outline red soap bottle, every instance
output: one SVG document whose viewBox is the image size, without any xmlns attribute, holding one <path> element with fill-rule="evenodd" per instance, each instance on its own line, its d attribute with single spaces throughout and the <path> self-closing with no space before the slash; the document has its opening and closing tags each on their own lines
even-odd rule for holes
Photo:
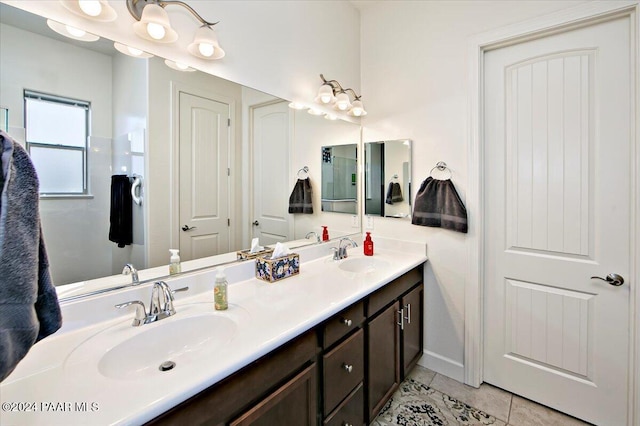
<svg viewBox="0 0 640 426">
<path fill-rule="evenodd" d="M 329 228 L 326 226 L 322 226 L 323 229 L 322 234 L 322 240 L 324 241 L 328 241 L 329 239 L 329 233 L 327 228 Z"/>
<path fill-rule="evenodd" d="M 364 250 L 364 255 L 369 256 L 373 256 L 374 252 L 374 245 L 370 235 L 370 232 L 366 232 L 366 237 L 363 244 Z"/>
</svg>

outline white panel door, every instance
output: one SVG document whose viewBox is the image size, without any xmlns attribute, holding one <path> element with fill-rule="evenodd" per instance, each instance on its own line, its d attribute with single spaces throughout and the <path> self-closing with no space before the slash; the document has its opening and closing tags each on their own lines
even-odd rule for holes
<svg viewBox="0 0 640 426">
<path fill-rule="evenodd" d="M 229 178 L 228 174 L 229 154 L 229 105 L 183 92 L 179 93 L 179 161 L 180 179 L 179 194 L 180 206 L 179 210 L 180 220 L 180 252 L 181 260 L 189 260 L 229 252 Z"/>
<path fill-rule="evenodd" d="M 273 244 L 293 239 L 293 215 L 288 213 L 288 201 L 292 189 L 290 175 L 291 136 L 290 127 L 290 109 L 285 101 L 253 108 L 252 121 L 253 185 L 253 217 L 252 221 L 253 237 L 258 237 L 261 245 Z"/>
<path fill-rule="evenodd" d="M 628 18 L 620 18 L 490 51 L 485 54 L 484 74 L 485 104 L 485 228 L 484 377 L 487 382 L 596 424 L 626 425 L 629 339 L 630 257 L 630 188 L 632 177 L 630 23 Z M 618 287 L 592 277 L 611 273 L 619 274 L 628 280 Z"/>
</svg>

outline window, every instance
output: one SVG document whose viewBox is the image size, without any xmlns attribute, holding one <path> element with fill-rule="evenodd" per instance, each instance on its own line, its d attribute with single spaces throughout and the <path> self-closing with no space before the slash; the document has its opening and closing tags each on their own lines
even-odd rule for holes
<svg viewBox="0 0 640 426">
<path fill-rule="evenodd" d="M 80 195 L 87 194 L 87 144 L 89 131 L 90 103 L 82 101 L 24 90 L 25 110 L 26 145 L 37 172 L 40 183 L 40 193 L 48 195 Z"/>
</svg>

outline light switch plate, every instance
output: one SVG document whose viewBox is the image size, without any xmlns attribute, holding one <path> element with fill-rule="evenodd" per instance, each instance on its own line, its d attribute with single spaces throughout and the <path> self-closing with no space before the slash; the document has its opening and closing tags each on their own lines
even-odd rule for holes
<svg viewBox="0 0 640 426">
<path fill-rule="evenodd" d="M 351 227 L 352 227 L 356 228 L 360 226 L 359 223 L 359 217 L 356 215 L 352 215 L 351 218 Z"/>
<path fill-rule="evenodd" d="M 366 223 L 365 227 L 369 230 L 373 230 L 374 228 L 374 217 L 369 215 L 368 215 L 366 216 L 365 217 Z"/>
</svg>

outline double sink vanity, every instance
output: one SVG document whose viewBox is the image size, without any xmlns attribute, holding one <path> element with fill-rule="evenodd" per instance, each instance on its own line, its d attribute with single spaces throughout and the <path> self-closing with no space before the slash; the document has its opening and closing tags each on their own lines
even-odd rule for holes
<svg viewBox="0 0 640 426">
<path fill-rule="evenodd" d="M 334 241 L 300 248 L 300 274 L 271 284 L 255 278 L 255 262 L 249 261 L 227 267 L 229 310 L 216 312 L 213 307 L 214 268 L 206 269 L 166 280 L 169 290 L 185 289 L 171 294 L 174 314 L 142 326 L 132 326 L 136 306 L 115 309 L 115 305 L 138 300 L 148 301 L 153 287 L 142 285 L 62 303 L 64 328 L 36 345 L 0 387 L 0 398 L 3 404 L 0 422 L 4 425 L 51 424 L 257 424 L 360 425 L 371 422 L 422 354 L 423 324 L 423 265 L 426 260 L 426 245 L 379 238 L 374 257 L 363 256 L 361 247 L 348 249 L 347 259 L 333 260 L 330 249 Z"/>
</svg>

